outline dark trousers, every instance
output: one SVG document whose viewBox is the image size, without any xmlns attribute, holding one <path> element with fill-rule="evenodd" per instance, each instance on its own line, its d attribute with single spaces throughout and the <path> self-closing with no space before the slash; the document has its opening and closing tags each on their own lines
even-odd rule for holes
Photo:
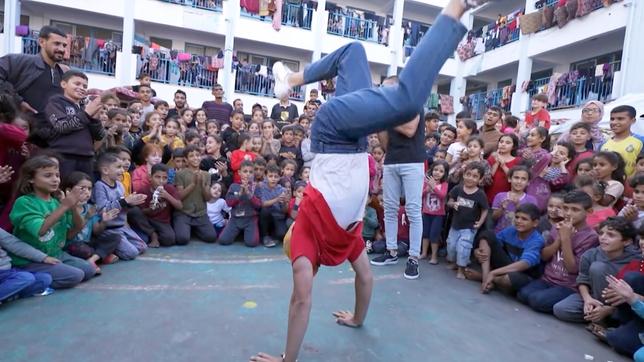
<svg viewBox="0 0 644 362">
<path fill-rule="evenodd" d="M 62 262 L 54 265 L 42 263 L 32 263 L 18 267 L 20 269 L 34 273 L 41 272 L 50 274 L 52 279 L 51 287 L 55 289 L 71 288 L 83 281 L 86 281 L 92 278 L 95 274 L 95 269 L 86 261 L 76 257 L 74 257 L 64 252 L 60 259 Z"/>
<path fill-rule="evenodd" d="M 259 245 L 260 241 L 258 229 L 258 220 L 257 216 L 239 217 L 232 216 L 230 219 L 224 229 L 219 236 L 218 242 L 223 245 L 229 245 L 235 242 L 238 235 L 243 231 L 244 242 L 247 247 L 255 247 Z"/>
<path fill-rule="evenodd" d="M 52 283 L 52 278 L 49 274 L 40 272 L 32 273 L 15 269 L 9 269 L 7 270 L 0 270 L 0 302 L 15 296 L 24 297 L 29 297 L 42 292 Z"/>
<path fill-rule="evenodd" d="M 629 356 L 632 356 L 643 345 L 638 335 L 644 332 L 644 322 L 641 317 L 635 314 L 629 305 L 625 303 L 619 306 L 616 313 L 620 323 L 619 327 L 607 333 L 607 339 L 609 344 L 618 352 Z M 624 279 L 633 289 L 636 294 L 644 295 L 644 275 L 637 272 L 630 272 L 625 275 Z"/>
<path fill-rule="evenodd" d="M 161 246 L 172 246 L 176 244 L 176 238 L 174 229 L 170 223 L 165 223 L 152 219 L 148 219 L 148 221 L 151 226 L 157 233 L 159 242 Z"/>
<path fill-rule="evenodd" d="M 490 269 L 492 270 L 504 267 L 513 263 L 514 263 L 508 251 L 503 247 L 503 243 L 498 241 L 492 232 L 481 233 L 481 240 L 486 240 L 490 249 Z M 539 265 L 522 272 L 514 272 L 506 274 L 510 280 L 512 288 L 515 292 L 519 290 L 535 279 L 539 278 L 541 273 L 541 269 Z"/>
<path fill-rule="evenodd" d="M 149 244 L 151 234 L 156 233 L 156 231 L 151 224 L 148 219 L 140 208 L 136 207 L 128 208 L 127 215 L 127 219 L 128 223 L 131 227 L 140 231 L 147 235 Z"/>
<path fill-rule="evenodd" d="M 61 179 L 68 177 L 72 172 L 76 171 L 80 171 L 85 173 L 92 178 L 93 176 L 93 166 L 94 158 L 91 156 L 86 157 L 82 156 L 71 155 L 65 154 L 61 154 L 62 158 L 59 166 Z"/>
<path fill-rule="evenodd" d="M 175 212 L 173 216 L 173 222 L 175 237 L 175 241 L 177 245 L 187 245 L 191 237 L 191 232 L 193 232 L 197 238 L 206 242 L 213 243 L 217 241 L 217 235 L 213 226 L 206 215 L 198 217 L 193 217 L 181 212 Z"/>
<path fill-rule="evenodd" d="M 73 243 L 67 246 L 65 250 L 71 255 L 83 259 L 87 259 L 93 255 L 96 254 L 102 259 L 109 255 L 114 253 L 121 240 L 121 236 L 119 234 L 110 232 L 103 232 L 95 237 L 87 243 Z"/>
<path fill-rule="evenodd" d="M 544 313 L 552 313 L 554 305 L 576 292 L 572 289 L 552 284 L 547 282 L 542 279 L 536 279 L 529 283 L 518 291 L 517 297 L 521 302 L 528 305 L 536 311 Z"/>
<path fill-rule="evenodd" d="M 272 214 L 270 208 L 262 208 L 260 212 L 259 223 L 262 237 L 270 236 L 282 241 L 287 231 L 285 215 L 281 217 Z"/>
</svg>

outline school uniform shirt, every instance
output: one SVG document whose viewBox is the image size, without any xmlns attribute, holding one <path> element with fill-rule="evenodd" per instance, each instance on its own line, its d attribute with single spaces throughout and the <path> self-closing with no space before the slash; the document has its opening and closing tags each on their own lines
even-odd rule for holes
<svg viewBox="0 0 644 362">
<path fill-rule="evenodd" d="M 517 229 L 513 226 L 510 226 L 497 233 L 497 241 L 502 244 L 502 248 L 506 251 L 512 262 L 525 261 L 531 268 L 540 264 L 540 254 L 545 242 L 542 235 L 536 229 L 525 239 L 520 239 Z"/>
<path fill-rule="evenodd" d="M 489 209 L 489 205 L 485 194 L 479 187 L 474 193 L 470 194 L 466 193 L 463 189 L 463 185 L 459 184 L 450 191 L 449 194 L 450 199 L 455 200 L 458 205 L 458 209 L 454 213 L 454 217 L 452 221 L 452 228 L 457 230 L 468 229 L 473 229 L 475 224 L 479 219 L 483 210 Z"/>
<path fill-rule="evenodd" d="M 197 185 L 182 201 L 183 207 L 180 211 L 189 216 L 197 218 L 204 216 L 207 214 L 206 202 L 203 197 L 202 189 L 202 185 Z M 188 169 L 183 169 L 178 172 L 175 177 L 175 186 L 182 186 L 184 189 L 189 187 L 192 183 L 194 179 L 194 172 Z M 208 173 L 200 170 L 202 177 L 211 177 Z"/>
<path fill-rule="evenodd" d="M 437 184 L 433 190 L 429 190 L 427 183 L 424 184 L 423 191 L 423 198 L 422 213 L 429 215 L 436 215 L 441 216 L 445 215 L 445 208 L 446 200 L 448 189 L 448 182 L 442 182 L 444 183 Z"/>
<path fill-rule="evenodd" d="M 166 199 L 159 197 L 157 205 L 153 208 L 151 207 L 154 191 L 149 186 L 146 190 L 141 192 L 147 196 L 143 204 L 139 206 L 142 209 L 152 208 L 152 212 L 146 215 L 149 219 L 170 225 L 174 208 Z M 163 188 L 174 198 L 179 200 L 180 196 L 178 190 L 173 185 L 167 184 Z"/>
<path fill-rule="evenodd" d="M 17 199 L 10 214 L 10 220 L 14 226 L 13 233 L 16 237 L 51 257 L 57 258 L 61 258 L 67 237 L 67 232 L 73 225 L 71 211 L 65 212 L 61 218 L 43 235 L 39 235 L 40 229 L 44 223 L 47 216 L 51 214 L 60 206 L 60 202 L 56 198 L 52 197 L 48 200 L 41 199 L 33 194 L 21 196 Z M 22 266 L 31 263 L 31 261 L 10 253 L 13 266 Z"/>
<path fill-rule="evenodd" d="M 547 282 L 556 285 L 574 289 L 578 283 L 576 281 L 577 273 L 568 272 L 565 266 L 563 256 L 560 248 L 546 264 L 542 279 Z M 581 256 L 588 250 L 598 246 L 598 235 L 593 229 L 586 225 L 580 229 L 572 233 L 571 239 L 571 243 L 575 260 L 579 269 Z M 545 245 L 547 246 L 553 243 L 559 237 L 557 228 L 553 227 L 548 240 Z"/>
<path fill-rule="evenodd" d="M 627 177 L 630 177 L 635 171 L 636 160 L 643 147 L 642 141 L 632 135 L 620 141 L 614 141 L 613 139 L 609 139 L 601 148 L 602 151 L 613 151 L 619 153 L 624 160 L 626 166 L 625 171 Z"/>
<path fill-rule="evenodd" d="M 284 122 L 297 119 L 299 117 L 299 113 L 296 105 L 291 103 L 286 106 L 282 106 L 279 102 L 272 107 L 270 118 L 276 121 L 280 121 Z"/>
<path fill-rule="evenodd" d="M 525 117 L 525 122 L 526 126 L 530 129 L 540 125 L 538 124 L 544 122 L 544 128 L 549 129 L 551 125 L 551 119 L 549 114 L 546 109 L 542 109 L 535 114 L 532 114 L 532 112 L 528 112 Z"/>
<path fill-rule="evenodd" d="M 518 204 L 512 202 L 508 202 L 503 214 L 496 222 L 495 228 L 495 232 L 499 232 L 504 229 L 513 225 L 514 218 L 515 212 L 517 207 L 524 204 L 531 204 L 535 205 L 537 201 L 533 196 L 524 193 L 524 194 L 519 201 Z M 503 192 L 496 195 L 492 203 L 492 209 L 501 209 L 503 201 L 507 199 L 509 192 Z"/>
<path fill-rule="evenodd" d="M 623 253 L 614 259 L 610 259 L 603 250 L 599 247 L 592 248 L 583 253 L 580 260 L 578 269 L 579 271 L 576 281 L 578 285 L 580 284 L 591 285 L 590 268 L 593 262 L 599 261 L 608 265 L 613 269 L 611 274 L 615 274 L 617 272 L 623 267 L 629 264 L 633 260 L 640 259 L 641 253 L 634 245 L 630 244 L 625 247 Z"/>
</svg>

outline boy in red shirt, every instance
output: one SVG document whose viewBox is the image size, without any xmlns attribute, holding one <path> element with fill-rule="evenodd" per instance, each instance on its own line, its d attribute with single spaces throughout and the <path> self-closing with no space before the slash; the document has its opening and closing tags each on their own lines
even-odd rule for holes
<svg viewBox="0 0 644 362">
<path fill-rule="evenodd" d="M 172 218 L 172 214 L 175 209 L 181 209 L 183 206 L 180 196 L 176 188 L 172 185 L 168 183 L 168 167 L 163 164 L 152 165 L 150 179 L 150 187 L 144 193 L 147 197 L 143 205 L 141 206 L 143 213 L 147 218 L 151 227 L 155 230 L 156 240 L 151 240 L 150 247 L 167 246 L 172 246 L 176 244 L 176 239 L 174 230 L 171 224 Z"/>
<path fill-rule="evenodd" d="M 250 151 L 251 145 L 251 139 L 250 135 L 246 133 L 239 134 L 239 149 L 234 150 L 231 155 L 231 168 L 233 171 L 233 183 L 240 183 L 241 179 L 239 173 L 240 168 L 243 161 L 248 161 L 252 162 L 256 159 L 256 154 Z"/>
<path fill-rule="evenodd" d="M 526 114 L 525 119 L 524 129 L 526 132 L 535 127 L 541 126 L 549 130 L 551 123 L 551 119 L 549 113 L 546 109 L 548 103 L 548 99 L 547 95 L 543 93 L 539 93 L 532 97 L 531 106 L 531 111 Z"/>
</svg>

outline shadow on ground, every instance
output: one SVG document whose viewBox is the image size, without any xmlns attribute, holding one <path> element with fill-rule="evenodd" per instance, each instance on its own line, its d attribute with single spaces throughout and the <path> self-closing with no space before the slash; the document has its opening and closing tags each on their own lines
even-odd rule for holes
<svg viewBox="0 0 644 362">
<path fill-rule="evenodd" d="M 189 246 L 151 250 L 137 260 L 105 266 L 103 275 L 75 289 L 57 292 L 50 296 L 27 299 L 0 306 L 0 320 L 4 332 L 0 340 L 0 361 L 247 361 L 249 356 L 261 350 L 277 354 L 283 352 L 291 284 L 290 266 L 280 249 L 248 249 L 240 245 L 226 247 L 193 242 Z M 338 309 L 353 310 L 353 272 L 348 263 L 335 268 L 322 268 L 316 278 L 312 316 L 299 361 L 585 361 L 628 361 L 600 343 L 580 326 L 560 322 L 549 316 L 538 314 L 511 299 L 497 293 L 481 296 L 476 283 L 456 280 L 442 265 L 433 266 L 421 261 L 421 278 L 412 282 L 402 278 L 404 262 L 394 266 L 374 267 L 376 281 L 367 323 L 362 329 L 356 330 L 337 326 L 330 313 Z"/>
</svg>

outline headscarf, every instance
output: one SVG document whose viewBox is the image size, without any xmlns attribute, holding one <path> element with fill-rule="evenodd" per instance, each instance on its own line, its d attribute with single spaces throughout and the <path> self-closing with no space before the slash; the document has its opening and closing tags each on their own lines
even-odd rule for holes
<svg viewBox="0 0 644 362">
<path fill-rule="evenodd" d="M 598 124 L 603 117 L 604 111 L 604 104 L 600 101 L 595 100 L 591 100 L 586 103 L 582 108 L 582 110 L 586 108 L 591 105 L 595 105 L 599 111 L 596 119 L 592 120 L 589 124 L 591 129 L 591 133 L 593 148 L 594 150 L 598 150 L 605 141 L 605 138 L 600 129 Z M 558 139 L 565 142 L 569 142 L 570 131 L 567 131 Z M 579 120 L 583 123 L 583 118 Z"/>
</svg>

